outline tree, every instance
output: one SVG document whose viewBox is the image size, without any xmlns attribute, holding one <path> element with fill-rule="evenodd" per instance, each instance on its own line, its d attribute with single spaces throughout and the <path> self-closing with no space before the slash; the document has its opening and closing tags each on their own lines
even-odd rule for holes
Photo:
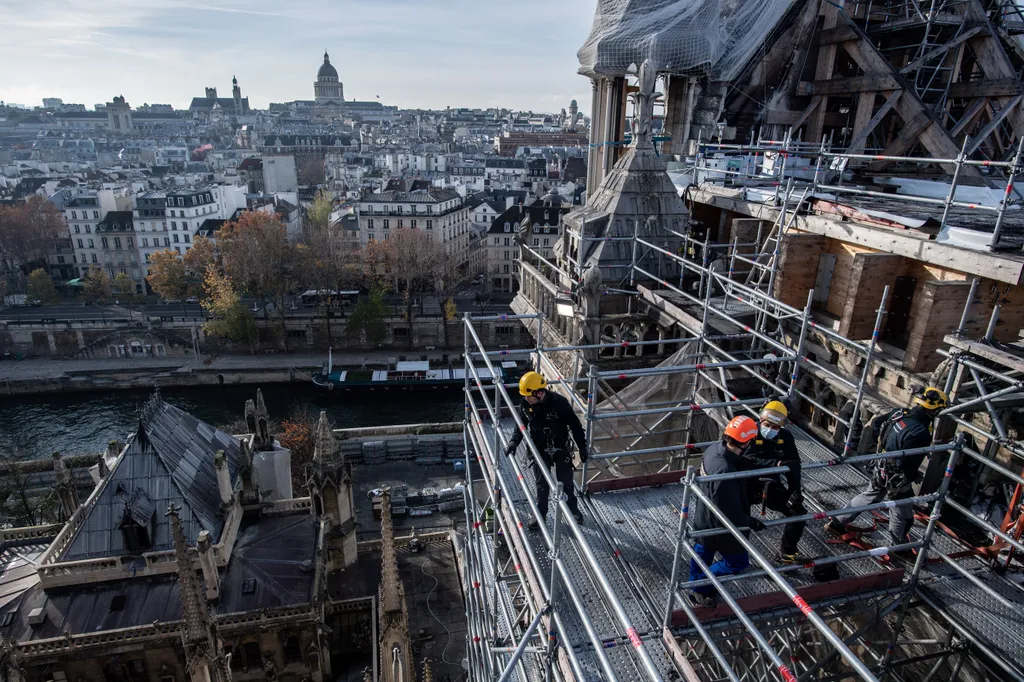
<svg viewBox="0 0 1024 682">
<path fill-rule="evenodd" d="M 331 224 L 330 219 L 333 209 L 333 201 L 328 193 L 319 191 L 311 208 L 307 211 L 304 242 L 297 247 L 297 258 L 299 277 L 303 286 L 307 286 L 319 291 L 343 291 L 357 286 L 361 278 L 358 265 L 359 255 L 357 247 L 344 236 L 344 228 L 339 224 Z M 326 296 L 317 296 L 318 310 L 324 317 L 328 341 L 331 337 L 330 298 Z"/>
<path fill-rule="evenodd" d="M 138 302 L 139 298 L 135 281 L 124 272 L 117 274 L 112 283 L 113 294 L 119 303 L 130 304 Z"/>
<path fill-rule="evenodd" d="M 441 247 L 430 233 L 411 228 L 403 228 L 394 232 L 385 242 L 372 242 L 367 248 L 367 267 L 375 276 L 390 279 L 398 290 L 402 292 L 406 313 L 405 317 L 409 328 L 408 337 L 409 349 L 413 349 L 413 303 L 414 297 L 436 289 L 442 282 L 447 260 Z"/>
<path fill-rule="evenodd" d="M 217 263 L 215 246 L 211 240 L 203 236 L 196 236 L 191 246 L 182 257 L 187 295 L 202 298 L 205 294 L 204 289 L 207 279 L 207 271 L 209 266 Z"/>
<path fill-rule="evenodd" d="M 184 301 L 188 296 L 188 287 L 184 263 L 180 259 L 177 253 L 167 248 L 166 250 L 152 254 L 150 264 L 150 273 L 147 277 L 147 281 L 154 292 L 162 298 L 168 301 Z"/>
<path fill-rule="evenodd" d="M 94 266 L 89 269 L 84 279 L 83 288 L 83 294 L 87 302 L 103 304 L 109 303 L 112 299 L 112 292 L 111 281 L 106 272 L 98 267 Z"/>
<path fill-rule="evenodd" d="M 237 220 L 227 223 L 221 228 L 218 244 L 222 259 L 224 272 L 239 289 L 272 301 L 277 308 L 282 339 L 287 352 L 287 331 L 285 323 L 285 301 L 295 279 L 297 255 L 295 247 L 288 241 L 285 226 L 276 216 L 262 212 L 245 212 Z"/>
<path fill-rule="evenodd" d="M 25 203 L 12 206 L 0 206 L 0 267 L 5 270 L 6 279 L 14 280 L 21 286 L 23 277 L 22 272 L 31 263 L 42 260 L 55 243 L 67 230 L 63 217 L 53 203 L 36 195 L 32 195 Z"/>
<path fill-rule="evenodd" d="M 474 301 L 478 307 L 481 315 L 484 313 L 486 307 L 490 302 L 491 298 L 489 294 L 483 293 L 479 293 L 474 296 Z"/>
<path fill-rule="evenodd" d="M 452 297 L 448 297 L 444 304 L 442 311 L 444 332 L 445 345 L 446 349 L 450 347 L 450 343 L 448 327 L 448 322 L 457 319 L 458 315 L 458 308 L 453 298 Z"/>
<path fill-rule="evenodd" d="M 37 268 L 30 273 L 26 290 L 27 296 L 30 300 L 39 300 L 42 304 L 47 305 L 56 303 L 59 299 L 53 280 L 47 272 L 41 268 Z"/>
<path fill-rule="evenodd" d="M 371 347 L 376 347 L 387 339 L 387 326 L 385 320 L 388 310 L 388 306 L 385 300 L 386 289 L 381 283 L 372 287 L 368 296 L 359 298 L 349 318 L 346 334 L 353 340 L 358 341 L 361 334 L 365 335 L 367 344 Z"/>
<path fill-rule="evenodd" d="M 202 302 L 203 306 L 212 316 L 204 325 L 204 329 L 208 334 L 238 342 L 248 342 L 251 352 L 257 335 L 256 323 L 251 313 L 242 302 L 229 277 L 223 273 L 215 266 L 211 264 L 208 268 L 203 289 L 205 293 Z"/>
</svg>

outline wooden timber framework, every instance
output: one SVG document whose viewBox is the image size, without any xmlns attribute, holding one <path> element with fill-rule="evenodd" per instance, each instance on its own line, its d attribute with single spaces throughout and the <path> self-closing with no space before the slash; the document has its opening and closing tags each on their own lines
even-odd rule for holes
<svg viewBox="0 0 1024 682">
<path fill-rule="evenodd" d="M 955 158 L 1012 162 L 1024 132 L 1024 16 L 1013 0 L 795 0 L 788 13 L 764 43 L 738 79 L 727 83 L 714 82 L 700 74 L 663 74 L 664 132 L 663 153 L 687 155 L 689 142 L 716 138 L 742 140 L 792 139 L 817 145 L 826 139 L 832 151 L 893 157 L 909 156 L 947 161 L 926 166 L 915 164 L 911 174 L 924 177 L 948 177 L 956 171 Z M 589 191 L 593 191 L 621 153 L 630 117 L 627 94 L 632 90 L 631 77 L 594 77 Z M 849 167 L 872 173 L 899 173 L 898 161 L 853 159 Z M 962 167 L 960 183 L 984 185 L 993 169 Z"/>
</svg>

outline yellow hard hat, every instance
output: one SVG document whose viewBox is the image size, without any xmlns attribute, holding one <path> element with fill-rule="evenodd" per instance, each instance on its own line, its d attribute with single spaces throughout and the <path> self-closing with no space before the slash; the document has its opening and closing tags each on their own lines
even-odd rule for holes
<svg viewBox="0 0 1024 682">
<path fill-rule="evenodd" d="M 534 371 L 528 371 L 519 379 L 519 392 L 521 396 L 531 396 L 535 391 L 547 388 L 547 381 L 542 375 Z"/>
<path fill-rule="evenodd" d="M 914 403 L 923 407 L 928 410 L 939 410 L 947 408 L 949 403 L 948 397 L 944 391 L 937 387 L 931 386 L 924 389 L 914 397 Z"/>
<path fill-rule="evenodd" d="M 781 424 L 788 420 L 788 410 L 783 402 L 776 400 L 771 400 L 761 410 L 760 417 L 774 423 Z"/>
</svg>

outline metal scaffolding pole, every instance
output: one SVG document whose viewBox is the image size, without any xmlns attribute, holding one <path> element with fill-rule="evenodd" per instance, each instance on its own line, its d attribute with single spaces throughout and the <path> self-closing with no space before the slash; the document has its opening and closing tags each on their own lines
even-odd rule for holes
<svg viewBox="0 0 1024 682">
<path fill-rule="evenodd" d="M 924 535 L 923 540 L 924 545 L 917 555 L 907 586 L 908 593 L 913 594 L 917 587 L 921 570 L 925 563 L 930 546 L 930 542 L 940 515 L 943 503 L 948 493 L 953 472 L 963 447 L 963 432 L 957 435 L 956 443 L 949 456 L 943 478 L 938 491 L 939 496 L 934 503 Z M 906 600 L 901 609 L 896 624 L 893 629 L 893 636 L 883 659 L 883 670 L 887 671 L 893 654 L 895 642 L 902 629 L 909 610 L 910 600 Z"/>
<path fill-rule="evenodd" d="M 612 612 L 621 624 L 630 640 L 649 678 L 657 682 L 663 682 L 661 675 L 653 661 L 643 641 L 637 633 L 630 618 L 607 578 L 602 572 L 596 571 L 594 576 Z M 592 565 L 598 565 L 597 559 L 575 520 L 566 506 L 562 513 L 578 548 Z M 540 452 L 530 438 L 523 438 L 535 461 L 544 461 Z M 545 466 L 536 468 L 547 481 L 549 486 L 554 487 L 555 481 L 550 471 Z M 478 347 L 482 350 L 483 345 L 472 324 L 467 324 L 466 329 Z M 499 384 L 498 388 L 503 401 L 508 407 L 512 408 L 512 402 L 503 386 Z M 518 429 L 525 432 L 527 428 L 517 413 L 512 409 L 512 416 Z M 496 370 L 486 357 L 484 359 L 490 371 L 494 374 Z M 551 541 L 545 528 L 542 533 L 550 547 Z M 564 584 L 569 582 L 564 570 L 560 568 Z M 520 477 L 520 482 L 529 499 L 529 492 L 525 486 L 524 480 Z M 559 500 L 557 505 L 565 506 L 566 502 Z M 531 499 L 531 505 L 536 511 L 536 506 Z M 493 418 L 497 427 L 496 414 Z"/>
<path fill-rule="evenodd" d="M 859 414 L 867 381 L 870 374 L 871 364 L 877 342 L 880 334 L 882 322 L 889 293 L 889 288 L 887 284 L 883 290 L 882 299 L 879 307 L 876 312 L 876 318 L 871 338 L 868 344 L 863 368 L 857 389 L 853 410 L 850 416 L 846 439 L 840 459 L 844 459 L 848 456 L 854 445 L 853 440 L 859 429 Z"/>
<path fill-rule="evenodd" d="M 786 580 L 714 503 L 701 490 L 699 486 L 691 485 L 692 492 L 711 512 L 722 526 L 728 530 L 741 545 L 751 558 L 755 560 L 766 572 L 768 576 L 832 645 L 838 650 L 843 658 L 863 679 L 873 682 L 877 679 L 863 661 L 855 655 L 821 617 L 796 591 Z M 715 588 L 724 596 L 728 594 L 708 571 L 707 566 L 701 566 L 708 578 L 715 582 Z M 698 556 L 691 549 L 691 556 Z"/>
</svg>

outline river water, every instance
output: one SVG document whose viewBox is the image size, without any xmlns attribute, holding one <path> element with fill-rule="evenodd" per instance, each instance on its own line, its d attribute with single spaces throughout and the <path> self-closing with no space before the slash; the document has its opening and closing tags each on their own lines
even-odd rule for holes
<svg viewBox="0 0 1024 682">
<path fill-rule="evenodd" d="M 112 391 L 100 393 L 76 393 L 0 399 L 0 452 L 9 453 L 20 459 L 40 458 L 57 451 L 67 454 L 94 453 L 103 450 L 111 439 L 123 440 L 136 429 L 138 410 L 152 393 L 143 391 Z M 340 397 L 326 395 L 305 384 L 264 385 L 264 398 L 272 420 L 279 421 L 304 410 L 316 414 L 325 409 L 337 428 L 462 420 L 464 401 L 459 392 L 349 392 Z M 245 400 L 255 398 L 256 387 L 204 387 L 161 390 L 162 398 L 218 428 L 243 419 Z"/>
</svg>

